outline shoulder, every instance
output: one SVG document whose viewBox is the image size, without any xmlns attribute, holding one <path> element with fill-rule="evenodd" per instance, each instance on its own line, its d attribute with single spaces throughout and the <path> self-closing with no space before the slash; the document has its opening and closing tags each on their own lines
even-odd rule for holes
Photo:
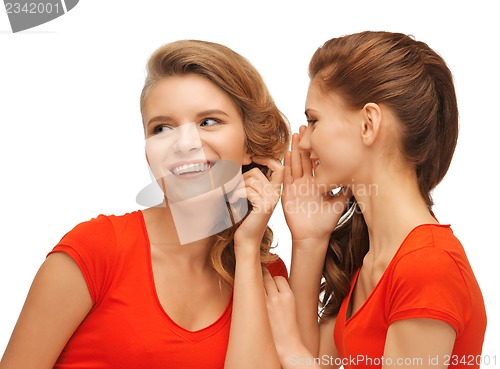
<svg viewBox="0 0 500 369">
<path fill-rule="evenodd" d="M 450 226 L 451 225 L 433 224 L 424 224 L 414 228 L 407 236 L 403 243 L 400 254 L 404 254 L 427 247 L 431 247 L 446 250 L 452 248 L 456 248 L 460 243 L 454 234 Z"/>
<path fill-rule="evenodd" d="M 138 215 L 134 212 L 119 216 L 111 215 L 100 215 L 95 218 L 77 224 L 74 228 L 64 235 L 57 245 L 52 250 L 49 255 L 56 253 L 64 253 L 71 257 L 79 267 L 87 283 L 90 294 L 94 303 L 98 301 L 105 292 L 109 278 L 113 273 L 117 256 L 118 243 L 127 235 L 120 235 L 120 230 L 126 229 L 128 224 L 136 219 Z M 134 230 L 138 227 L 130 227 Z"/>
<path fill-rule="evenodd" d="M 460 250 L 461 246 L 449 227 L 431 226 L 421 226 L 409 236 L 396 256 L 393 265 L 389 267 L 389 279 L 388 310 L 389 320 L 397 320 L 414 317 L 430 318 L 444 320 L 450 323 L 458 333 L 462 331 L 467 315 L 468 308 L 471 304 L 471 297 L 467 281 L 467 271 L 462 262 L 465 255 Z"/>
<path fill-rule="evenodd" d="M 276 255 L 274 255 L 277 259 L 267 264 L 266 265 L 267 270 L 268 269 L 270 273 L 273 277 L 278 276 L 282 276 L 288 279 L 288 273 L 286 265 L 280 257 Z"/>
<path fill-rule="evenodd" d="M 107 239 L 113 236 L 113 228 L 108 216 L 101 214 L 94 218 L 81 222 L 63 236 L 59 244 L 65 244 L 70 245 L 84 241 L 99 241 Z"/>
<path fill-rule="evenodd" d="M 410 233 L 395 258 L 393 269 L 395 277 L 403 277 L 418 280 L 433 278 L 446 275 L 457 274 L 457 278 L 463 281 L 461 277 L 463 266 L 463 262 L 466 258 L 462 245 L 454 235 L 450 227 L 446 225 L 424 225 L 416 228 Z"/>
<path fill-rule="evenodd" d="M 71 230 L 63 236 L 59 244 L 71 246 L 74 245 L 84 245 L 93 246 L 115 244 L 116 242 L 117 234 L 124 230 L 131 230 L 130 226 L 131 222 L 138 222 L 138 212 L 132 212 L 122 215 L 105 215 L 101 214 L 96 217 L 78 224 Z"/>
</svg>

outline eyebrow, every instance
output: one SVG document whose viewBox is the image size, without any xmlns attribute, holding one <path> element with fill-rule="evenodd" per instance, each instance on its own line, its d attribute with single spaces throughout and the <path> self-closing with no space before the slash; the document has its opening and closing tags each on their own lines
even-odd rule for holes
<svg viewBox="0 0 500 369">
<path fill-rule="evenodd" d="M 304 113 L 306 116 L 306 117 L 310 117 L 310 114 L 308 113 L 315 112 L 317 113 L 317 111 L 313 109 L 309 108 L 307 109 L 306 109 Z"/>
<path fill-rule="evenodd" d="M 149 122 L 147 124 L 148 127 L 151 123 L 158 122 L 169 122 L 174 120 L 170 117 L 166 116 L 156 116 L 149 120 Z"/>
<path fill-rule="evenodd" d="M 227 117 L 229 117 L 229 115 L 223 111 L 219 109 L 210 109 L 208 110 L 202 111 L 196 114 L 195 119 L 200 119 L 200 118 L 212 115 L 223 115 Z M 150 119 L 147 125 L 149 126 L 151 123 L 158 122 L 173 122 L 176 120 L 171 117 L 161 115 L 163 116 L 157 116 Z"/>
<path fill-rule="evenodd" d="M 229 115 L 223 111 L 218 109 L 213 109 L 209 110 L 203 111 L 197 114 L 196 117 L 197 119 L 206 116 L 204 117 L 215 114 L 218 115 L 224 115 L 228 117 L 229 117 Z"/>
</svg>

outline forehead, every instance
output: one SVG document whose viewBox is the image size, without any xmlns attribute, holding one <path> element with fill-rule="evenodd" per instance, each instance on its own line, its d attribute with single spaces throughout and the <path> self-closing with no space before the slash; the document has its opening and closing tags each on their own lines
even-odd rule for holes
<svg viewBox="0 0 500 369">
<path fill-rule="evenodd" d="M 153 85 L 147 95 L 144 102 L 143 116 L 145 120 L 154 115 L 160 114 L 179 115 L 179 117 L 192 116 L 201 111 L 210 110 L 221 110 L 231 117 L 240 117 L 239 109 L 228 93 L 227 93 L 210 80 L 198 75 L 190 74 L 188 75 L 166 77 L 160 80 Z"/>
<path fill-rule="evenodd" d="M 306 101 L 306 108 L 314 108 L 314 106 L 322 105 L 323 107 L 328 106 L 339 108 L 345 108 L 347 107 L 341 95 L 332 91 L 327 91 L 324 85 L 316 78 L 310 82 L 307 94 Z"/>
</svg>

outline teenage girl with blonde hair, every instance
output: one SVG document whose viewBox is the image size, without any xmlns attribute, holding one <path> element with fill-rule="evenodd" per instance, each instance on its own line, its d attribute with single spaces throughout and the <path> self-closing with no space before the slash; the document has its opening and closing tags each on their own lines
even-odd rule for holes
<svg viewBox="0 0 500 369">
<path fill-rule="evenodd" d="M 272 232 L 266 225 L 280 196 L 283 169 L 279 162 L 289 144 L 288 125 L 274 103 L 260 75 L 246 59 L 223 45 L 201 41 L 179 41 L 162 46 L 150 57 L 145 85 L 141 97 L 141 107 L 146 143 L 146 156 L 157 181 L 163 186 L 164 202 L 158 206 L 117 216 L 101 216 L 78 225 L 64 236 L 48 256 L 37 274 L 0 365 L 1 369 L 58 368 L 148 368 L 280 368 L 272 337 L 265 302 L 262 269 L 268 269 L 272 275 L 288 276 L 284 263 L 270 252 Z M 218 188 L 225 188 L 222 211 L 243 200 L 251 210 L 214 234 L 209 230 L 220 222 L 220 207 L 210 213 L 210 205 Z M 224 168 L 235 168 L 241 179 L 240 187 L 231 180 L 217 182 L 216 172 L 224 177 Z M 180 227 L 190 227 L 192 237 L 187 244 L 181 240 Z M 219 187 L 199 192 L 199 187 L 212 183 Z M 183 212 L 180 219 L 172 209 Z"/>
</svg>

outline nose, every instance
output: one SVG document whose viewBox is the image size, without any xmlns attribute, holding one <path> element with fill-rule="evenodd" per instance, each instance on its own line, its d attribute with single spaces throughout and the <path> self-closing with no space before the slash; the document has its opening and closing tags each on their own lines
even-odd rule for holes
<svg viewBox="0 0 500 369">
<path fill-rule="evenodd" d="M 312 130 L 312 127 L 301 126 L 299 129 L 300 138 L 299 145 L 299 149 L 302 150 L 308 151 L 311 149 L 310 142 L 310 138 Z"/>
<path fill-rule="evenodd" d="M 175 129 L 175 135 L 173 147 L 174 151 L 178 153 L 185 153 L 193 151 L 202 148 L 202 143 L 198 132 L 197 127 L 193 122 L 189 124 L 185 124 L 180 126 Z"/>
</svg>

